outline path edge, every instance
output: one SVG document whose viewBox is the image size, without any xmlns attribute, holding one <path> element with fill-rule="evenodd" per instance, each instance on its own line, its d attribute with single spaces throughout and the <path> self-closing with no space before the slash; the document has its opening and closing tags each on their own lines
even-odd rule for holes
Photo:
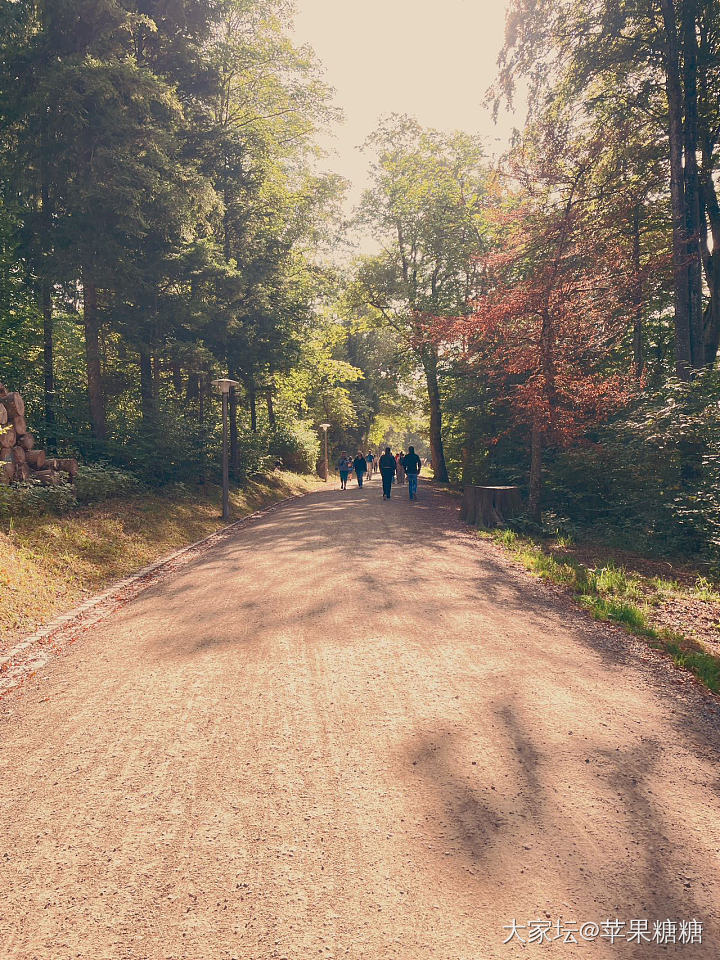
<svg viewBox="0 0 720 960">
<path fill-rule="evenodd" d="M 81 604 L 58 616 L 22 640 L 8 651 L 0 655 L 0 682 L 4 679 L 12 680 L 8 673 L 19 656 L 26 655 L 36 646 L 47 645 L 59 632 L 78 627 L 84 632 L 110 614 L 109 610 L 96 618 L 83 621 L 94 609 L 109 601 L 120 600 L 124 591 L 139 584 L 142 579 L 150 577 L 191 551 L 210 545 L 212 541 L 225 539 L 244 526 L 270 513 L 284 505 L 318 491 L 308 490 L 276 501 L 237 520 L 149 564 L 125 578 L 112 584 L 103 591 L 90 597 Z M 134 593 L 133 598 L 154 583 L 155 579 L 148 579 L 147 583 Z M 5 690 L 0 685 L 0 697 L 9 692 L 18 684 L 11 683 Z"/>
</svg>

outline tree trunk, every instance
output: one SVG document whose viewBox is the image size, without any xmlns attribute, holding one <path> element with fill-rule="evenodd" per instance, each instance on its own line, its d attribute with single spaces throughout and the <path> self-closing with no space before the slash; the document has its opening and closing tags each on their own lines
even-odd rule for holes
<svg viewBox="0 0 720 960">
<path fill-rule="evenodd" d="M 238 418 L 238 405 L 237 388 L 231 387 L 229 393 L 229 424 L 230 446 L 230 465 L 233 478 L 237 481 L 239 472 Z M 235 379 L 234 375 L 230 372 L 230 378 Z"/>
<path fill-rule="evenodd" d="M 54 361 L 54 337 L 52 307 L 52 285 L 46 272 L 49 266 L 43 262 L 40 295 L 43 323 L 43 358 L 45 433 L 48 448 L 54 451 L 56 447 Z M 48 164 L 50 152 L 47 110 L 41 109 L 41 160 L 40 164 L 41 182 L 41 217 L 43 225 L 43 260 L 47 261 L 47 255 L 51 246 L 52 218 Z"/>
<path fill-rule="evenodd" d="M 171 364 L 171 370 L 173 387 L 175 392 L 179 397 L 182 391 L 182 370 L 179 361 L 173 360 Z"/>
<path fill-rule="evenodd" d="M 632 257 L 635 276 L 633 286 L 634 311 L 633 328 L 633 361 L 635 379 L 641 379 L 644 371 L 643 328 L 643 294 L 640 276 L 641 266 L 640 243 L 640 221 L 641 207 L 638 202 L 633 209 L 633 246 Z"/>
<path fill-rule="evenodd" d="M 188 402 L 195 402 L 198 400 L 200 393 L 200 387 L 198 374 L 194 372 L 189 372 L 186 384 L 186 398 Z"/>
<path fill-rule="evenodd" d="M 703 164 L 704 168 L 702 180 L 703 211 L 701 225 L 704 231 L 701 235 L 701 241 L 703 248 L 703 262 L 706 282 L 709 290 L 710 298 L 704 315 L 704 347 L 705 365 L 712 366 L 716 363 L 720 342 L 720 205 L 712 178 L 706 171 L 712 164 L 712 150 L 705 144 L 703 150 Z M 709 220 L 712 243 L 712 252 L 710 251 L 707 234 L 707 220 Z"/>
<path fill-rule="evenodd" d="M 147 427 L 155 421 L 155 400 L 153 386 L 153 382 L 152 359 L 149 351 L 146 346 L 141 346 L 139 351 L 140 367 L 141 409 L 144 426 Z"/>
<path fill-rule="evenodd" d="M 257 432 L 257 420 L 256 397 L 256 392 L 254 388 L 248 390 L 248 396 L 250 409 L 251 429 L 253 432 Z"/>
<path fill-rule="evenodd" d="M 697 77 L 698 57 L 697 34 L 697 0 L 683 0 L 680 6 L 682 15 L 684 110 L 684 181 L 686 212 L 687 258 L 691 355 L 693 368 L 700 369 L 705 365 L 702 294 L 702 266 L 700 240 L 701 194 L 697 159 L 698 145 L 698 100 Z"/>
<path fill-rule="evenodd" d="M 85 348 L 86 354 L 88 396 L 90 409 L 90 423 L 93 437 L 98 441 L 105 441 L 107 433 L 100 352 L 99 334 L 100 330 L 98 315 L 97 290 L 95 285 L 88 277 L 88 272 L 85 270 L 83 284 Z"/>
<path fill-rule="evenodd" d="M 668 128 L 670 148 L 670 185 L 672 216 L 676 364 L 677 374 L 683 381 L 690 378 L 692 363 L 690 316 L 690 284 L 687 258 L 686 211 L 683 159 L 683 113 L 678 44 L 674 0 L 660 0 L 666 35 L 665 54 L 665 75 L 668 104 Z"/>
<path fill-rule="evenodd" d="M 198 387 L 199 422 L 200 426 L 200 440 L 198 452 L 198 483 L 204 486 L 206 478 L 206 460 L 204 434 L 205 414 L 205 408 L 204 385 L 199 377 L 197 378 Z"/>
<path fill-rule="evenodd" d="M 43 280 L 41 286 L 41 294 L 43 321 L 43 352 L 44 396 L 45 436 L 48 448 L 53 451 L 56 449 L 55 405 L 53 317 L 50 284 L 48 280 Z"/>
<path fill-rule="evenodd" d="M 276 426 L 276 421 L 273 401 L 272 390 L 269 389 L 266 394 L 269 427 L 274 430 Z"/>
<path fill-rule="evenodd" d="M 430 445 L 433 470 L 435 479 L 440 482 L 448 482 L 448 475 L 442 440 L 442 418 L 441 401 L 437 377 L 437 355 L 433 347 L 426 351 L 424 362 L 430 410 Z"/>
<path fill-rule="evenodd" d="M 159 397 L 160 393 L 161 367 L 162 366 L 160 358 L 155 354 L 152 358 L 152 390 L 153 400 L 157 401 Z"/>
<path fill-rule="evenodd" d="M 531 442 L 531 458 L 529 484 L 529 515 L 539 523 L 541 519 L 542 468 L 543 444 L 542 431 L 539 423 L 535 420 L 532 425 Z"/>
</svg>

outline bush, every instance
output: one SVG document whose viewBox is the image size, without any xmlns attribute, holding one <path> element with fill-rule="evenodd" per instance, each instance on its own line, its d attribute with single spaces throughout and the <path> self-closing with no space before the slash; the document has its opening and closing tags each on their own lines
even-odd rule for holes
<svg viewBox="0 0 720 960">
<path fill-rule="evenodd" d="M 42 486 L 35 482 L 29 481 L 0 487 L 0 518 L 5 521 L 13 518 L 49 515 L 60 515 L 70 512 L 79 505 L 73 487 L 69 484 L 58 486 Z"/>
<path fill-rule="evenodd" d="M 266 470 L 270 467 L 271 458 L 268 452 L 268 438 L 261 433 L 249 431 L 238 431 L 238 467 L 236 479 L 240 482 L 244 482 L 247 478 Z"/>
<path fill-rule="evenodd" d="M 118 468 L 105 463 L 96 464 L 79 466 L 78 473 L 75 483 L 75 496 L 80 504 L 100 501 L 115 497 L 128 495 L 138 492 L 143 486 L 136 476 Z"/>
<path fill-rule="evenodd" d="M 280 460 L 287 469 L 302 473 L 313 471 L 319 452 L 319 441 L 316 432 L 309 424 L 302 422 L 297 422 L 293 424 L 278 424 L 270 433 L 268 437 L 268 448 L 270 456 L 275 460 Z"/>
</svg>

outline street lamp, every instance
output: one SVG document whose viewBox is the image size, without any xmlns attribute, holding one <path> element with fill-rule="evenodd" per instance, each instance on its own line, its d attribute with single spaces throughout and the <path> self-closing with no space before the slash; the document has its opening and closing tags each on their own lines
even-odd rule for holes
<svg viewBox="0 0 720 960">
<path fill-rule="evenodd" d="M 324 431 L 324 479 L 327 483 L 329 473 L 328 450 L 328 430 L 331 424 L 327 423 L 322 423 L 318 426 Z"/>
<path fill-rule="evenodd" d="M 230 520 L 229 493 L 229 470 L 228 447 L 228 401 L 230 388 L 238 386 L 239 382 L 228 378 L 222 378 L 212 381 L 213 385 L 221 391 L 222 397 L 223 446 L 222 465 L 222 516 L 225 521 Z"/>
</svg>

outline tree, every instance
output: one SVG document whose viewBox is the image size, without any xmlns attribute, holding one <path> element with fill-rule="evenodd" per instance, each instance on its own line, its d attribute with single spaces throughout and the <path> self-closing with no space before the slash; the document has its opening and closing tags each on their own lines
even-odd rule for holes
<svg viewBox="0 0 720 960">
<path fill-rule="evenodd" d="M 601 155 L 601 145 L 596 142 L 577 165 L 560 154 L 563 148 L 562 132 L 553 125 L 535 131 L 535 139 L 528 138 L 513 158 L 514 181 L 522 188 L 497 215 L 497 248 L 485 259 L 487 291 L 475 301 L 473 314 L 456 322 L 437 322 L 438 337 L 460 336 L 468 362 L 475 365 L 497 387 L 501 400 L 509 405 L 513 427 L 528 430 L 530 436 L 529 513 L 540 520 L 543 453 L 548 444 L 563 446 L 577 441 L 589 427 L 608 417 L 629 398 L 628 379 L 622 372 L 608 370 L 608 357 L 620 340 L 628 322 L 627 278 L 629 270 L 622 248 L 591 229 L 592 210 L 588 211 L 586 187 L 593 162 Z"/>
<path fill-rule="evenodd" d="M 507 38 L 496 95 L 511 96 L 518 76 L 529 76 L 532 110 L 539 115 L 552 102 L 576 103 L 582 123 L 595 123 L 599 132 L 601 118 L 607 121 L 606 103 L 611 98 L 624 107 L 624 123 L 641 124 L 649 141 L 663 144 L 667 168 L 664 189 L 670 196 L 673 258 L 675 351 L 678 376 L 687 380 L 693 370 L 715 362 L 720 331 L 718 324 L 718 272 L 708 235 L 720 237 L 716 191 L 717 147 L 720 129 L 717 98 L 709 93 L 717 87 L 720 64 L 720 9 L 716 0 L 593 0 L 589 3 L 578 0 L 515 0 L 509 12 Z M 707 305 L 703 305 L 702 270 L 710 293 Z"/>
<path fill-rule="evenodd" d="M 442 440 L 441 357 L 431 331 L 430 316 L 461 314 L 477 290 L 480 281 L 477 254 L 482 251 L 485 235 L 484 215 L 489 202 L 489 173 L 480 149 L 469 136 L 459 133 L 448 135 L 422 128 L 411 118 L 394 116 L 384 122 L 366 143 L 378 155 L 372 168 L 373 184 L 363 198 L 359 220 L 373 227 L 384 244 L 384 253 L 361 261 L 357 269 L 356 298 L 360 304 L 369 305 L 396 331 L 407 349 L 424 371 L 430 411 L 430 443 L 435 477 L 443 482 L 448 479 Z"/>
</svg>

